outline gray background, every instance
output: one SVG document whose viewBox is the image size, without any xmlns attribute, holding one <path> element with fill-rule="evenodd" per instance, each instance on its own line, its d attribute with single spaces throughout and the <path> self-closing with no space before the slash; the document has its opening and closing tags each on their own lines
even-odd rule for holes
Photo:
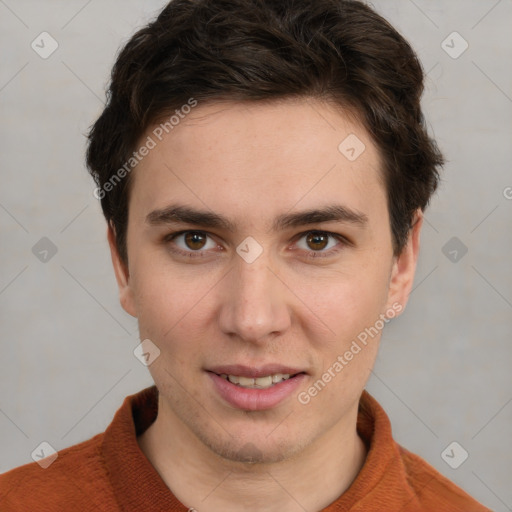
<svg viewBox="0 0 512 512">
<path fill-rule="evenodd" d="M 31 452 L 44 440 L 59 450 L 82 441 L 105 429 L 125 396 L 152 384 L 148 371 L 131 353 L 138 343 L 136 322 L 120 308 L 99 204 L 92 194 L 93 184 L 84 167 L 85 131 L 102 110 L 105 87 L 118 46 L 164 5 L 164 1 L 0 0 L 0 109 L 1 184 L 0 189 L 0 325 L 1 341 L 0 376 L 0 472 L 31 461 Z M 448 159 L 441 189 L 427 212 L 416 284 L 406 313 L 385 329 L 380 354 L 368 388 L 389 414 L 396 439 L 495 511 L 512 510 L 511 463 L 512 381 L 510 366 L 512 351 L 512 274 L 510 270 L 512 203 L 512 138 L 512 43 L 510 33 L 512 6 L 511 0 L 378 0 L 372 4 L 412 42 L 429 74 L 423 105 L 432 130 Z M 60 46 L 48 59 L 42 59 L 30 46 L 42 31 L 48 31 Z M 454 470 L 441 457 L 442 451 L 455 440 L 470 454 L 467 460 Z M 58 252 L 43 262 L 31 250 L 42 237 L 50 238 Z M 470 45 L 460 57 L 452 58 L 462 48 L 463 40 L 446 37 L 456 30 Z M 455 236 L 458 245 L 444 245 Z"/>
</svg>

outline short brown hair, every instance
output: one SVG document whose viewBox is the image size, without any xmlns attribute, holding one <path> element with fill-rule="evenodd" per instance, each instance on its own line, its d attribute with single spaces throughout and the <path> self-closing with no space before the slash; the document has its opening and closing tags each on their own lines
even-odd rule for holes
<svg viewBox="0 0 512 512">
<path fill-rule="evenodd" d="M 435 141 L 428 135 L 420 105 L 424 76 L 420 62 L 408 42 L 383 18 L 361 1 L 353 0 L 172 0 L 161 12 L 156 19 L 135 33 L 120 52 L 113 68 L 105 109 L 90 130 L 88 137 L 87 165 L 97 184 L 102 189 L 131 156 L 140 137 L 154 121 L 194 99 L 203 102 L 225 99 L 257 101 L 294 97 L 311 97 L 330 101 L 355 111 L 378 147 L 384 162 L 383 170 L 395 255 L 404 248 L 416 209 L 425 209 L 440 180 L 437 168 L 445 163 Z M 130 184 L 130 174 L 102 195 L 101 204 L 105 217 L 115 230 L 117 247 L 123 261 L 127 261 L 126 238 Z"/>
</svg>

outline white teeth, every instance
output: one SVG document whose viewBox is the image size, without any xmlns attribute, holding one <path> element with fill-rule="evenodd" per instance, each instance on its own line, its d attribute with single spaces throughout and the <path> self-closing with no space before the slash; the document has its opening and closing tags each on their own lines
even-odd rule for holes
<svg viewBox="0 0 512 512">
<path fill-rule="evenodd" d="M 266 388 L 270 387 L 273 383 L 273 379 L 272 376 L 265 376 L 267 377 L 262 377 L 254 379 L 254 381 L 255 385 L 261 388 Z"/>
<path fill-rule="evenodd" d="M 241 376 L 230 375 L 222 374 L 221 377 L 228 380 L 232 383 L 246 388 L 250 388 L 265 389 L 270 387 L 273 385 L 290 378 L 290 374 L 285 374 L 277 373 L 277 374 L 256 378 L 249 378 Z"/>
<path fill-rule="evenodd" d="M 256 380 L 252 378 L 248 378 L 241 376 L 240 377 L 236 377 L 234 378 L 238 379 L 238 384 L 245 387 L 254 387 L 255 381 Z M 231 374 L 228 378 L 229 378 L 231 382 Z"/>
</svg>

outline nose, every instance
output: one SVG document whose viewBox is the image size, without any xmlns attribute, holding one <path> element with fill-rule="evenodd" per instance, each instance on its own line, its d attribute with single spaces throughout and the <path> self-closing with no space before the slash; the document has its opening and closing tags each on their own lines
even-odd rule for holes
<svg viewBox="0 0 512 512">
<path fill-rule="evenodd" d="M 225 278 L 221 292 L 221 308 L 219 316 L 219 327 L 225 334 L 253 344 L 263 344 L 285 333 L 291 324 L 290 301 L 290 293 L 276 271 L 271 268 L 270 258 L 264 252 L 254 262 L 248 263 L 240 257 L 236 257 L 232 269 Z"/>
</svg>

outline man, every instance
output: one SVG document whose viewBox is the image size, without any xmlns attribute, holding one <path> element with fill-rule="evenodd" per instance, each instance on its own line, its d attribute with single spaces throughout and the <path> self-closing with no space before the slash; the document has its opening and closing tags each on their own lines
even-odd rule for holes
<svg viewBox="0 0 512 512">
<path fill-rule="evenodd" d="M 90 131 L 87 160 L 108 225 L 108 238 L 123 309 L 138 319 L 142 352 L 156 385 L 126 399 L 106 432 L 62 451 L 44 471 L 35 463 L 5 473 L 0 480 L 2 510 L 282 511 L 487 511 L 421 459 L 394 442 L 386 413 L 364 389 L 374 363 L 383 327 L 405 309 L 414 278 L 424 209 L 436 188 L 443 157 L 426 131 L 420 106 L 423 81 L 421 66 L 409 45 L 389 24 L 362 2 L 339 0 L 174 0 L 147 26 L 132 37 L 117 58 L 105 110 Z"/>
</svg>

